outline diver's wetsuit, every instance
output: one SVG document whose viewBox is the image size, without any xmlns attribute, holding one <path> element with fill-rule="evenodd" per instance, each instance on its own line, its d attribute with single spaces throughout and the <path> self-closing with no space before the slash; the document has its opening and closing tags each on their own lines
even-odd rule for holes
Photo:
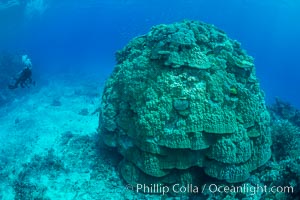
<svg viewBox="0 0 300 200">
<path fill-rule="evenodd" d="M 34 84 L 32 80 L 32 72 L 30 68 L 29 67 L 25 67 L 27 68 L 24 68 L 17 78 L 15 78 L 16 82 L 12 85 L 8 85 L 9 89 L 14 89 L 18 88 L 19 84 L 23 89 L 26 85 L 26 87 L 30 87 L 27 85 L 32 83 Z"/>
</svg>

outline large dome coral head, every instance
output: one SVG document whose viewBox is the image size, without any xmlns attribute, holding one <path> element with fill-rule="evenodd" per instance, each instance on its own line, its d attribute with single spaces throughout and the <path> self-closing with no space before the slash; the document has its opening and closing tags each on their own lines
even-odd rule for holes
<svg viewBox="0 0 300 200">
<path fill-rule="evenodd" d="M 153 27 L 148 34 L 135 38 L 117 54 L 117 64 L 112 74 L 106 83 L 102 99 L 102 106 L 99 124 L 101 135 L 108 146 L 116 147 L 124 159 L 120 164 L 120 170 L 123 177 L 128 183 L 170 183 L 177 179 L 179 183 L 185 181 L 190 183 L 199 178 L 199 173 L 194 172 L 195 167 L 203 171 L 209 176 L 229 182 L 241 182 L 246 180 L 252 171 L 265 163 L 270 157 L 269 115 L 266 109 L 264 98 L 255 75 L 255 69 L 252 58 L 240 47 L 240 43 L 231 39 L 222 31 L 211 25 L 194 21 L 184 21 L 168 25 L 160 25 Z"/>
</svg>

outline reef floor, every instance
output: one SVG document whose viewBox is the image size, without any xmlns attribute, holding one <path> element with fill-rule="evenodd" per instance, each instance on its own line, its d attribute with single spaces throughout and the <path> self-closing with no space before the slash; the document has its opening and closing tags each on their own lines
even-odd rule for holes
<svg viewBox="0 0 300 200">
<path fill-rule="evenodd" d="M 127 190 L 119 176 L 116 167 L 120 159 L 118 155 L 103 146 L 97 134 L 98 120 L 98 110 L 100 103 L 102 82 L 97 81 L 97 77 L 90 77 L 84 80 L 63 76 L 53 79 L 45 85 L 28 90 L 27 94 L 14 100 L 10 103 L 0 108 L 0 200 L 20 199 L 24 200 L 35 199 L 62 199 L 66 200 L 77 199 L 131 199 L 137 194 Z"/>
<path fill-rule="evenodd" d="M 105 80 L 95 76 L 80 78 L 67 75 L 48 78 L 51 81 L 27 90 L 23 96 L 16 98 L 10 103 L 0 107 L 0 200 L 31 200 L 35 199 L 44 200 L 73 200 L 132 199 L 164 199 L 168 200 L 209 199 L 297 199 L 299 192 L 300 163 L 299 148 L 300 144 L 299 129 L 275 113 L 279 113 L 278 109 L 283 113 L 296 113 L 294 108 L 279 102 L 277 106 L 272 108 L 273 116 L 273 150 L 274 154 L 271 160 L 264 166 L 254 172 L 247 182 L 253 185 L 294 185 L 294 195 L 281 193 L 276 194 L 268 194 L 260 193 L 255 195 L 235 194 L 200 194 L 195 197 L 187 196 L 170 197 L 160 195 L 136 193 L 120 178 L 117 167 L 122 158 L 113 150 L 107 147 L 102 143 L 97 131 L 99 117 L 98 113 L 103 85 Z M 288 136 L 285 141 L 294 141 L 293 143 L 285 142 L 281 144 L 277 141 L 283 141 L 282 135 Z"/>
</svg>

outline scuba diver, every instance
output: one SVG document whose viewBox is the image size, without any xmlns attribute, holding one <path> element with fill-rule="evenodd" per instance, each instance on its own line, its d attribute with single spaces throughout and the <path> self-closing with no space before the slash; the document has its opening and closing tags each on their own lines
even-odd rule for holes
<svg viewBox="0 0 300 200">
<path fill-rule="evenodd" d="M 19 87 L 19 86 L 22 88 L 29 87 L 29 84 L 35 85 L 35 83 L 32 79 L 32 64 L 30 60 L 27 55 L 23 55 L 22 58 L 22 64 L 25 66 L 21 72 L 20 71 L 16 78 L 13 79 L 15 80 L 14 84 L 11 84 L 7 87 L 10 89 L 15 89 Z"/>
</svg>

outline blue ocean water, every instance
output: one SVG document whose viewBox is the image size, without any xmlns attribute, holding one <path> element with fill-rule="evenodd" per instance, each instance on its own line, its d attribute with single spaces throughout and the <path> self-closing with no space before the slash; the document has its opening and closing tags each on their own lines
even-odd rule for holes
<svg viewBox="0 0 300 200">
<path fill-rule="evenodd" d="M 267 0 L 263 1 L 253 0 L 230 0 L 226 1 L 218 0 L 176 0 L 172 1 L 162 0 L 113 0 L 109 1 L 99 0 L 72 0 L 59 1 L 55 0 L 37 0 L 32 3 L 30 9 L 25 7 L 26 1 L 22 1 L 24 7 L 9 11 L 1 15 L 0 24 L 0 50 L 21 50 L 29 54 L 36 66 L 36 70 L 40 73 L 57 73 L 66 71 L 76 73 L 81 70 L 96 72 L 100 74 L 109 74 L 113 69 L 115 62 L 114 53 L 127 44 L 129 40 L 136 36 L 147 33 L 152 26 L 163 23 L 170 23 L 186 19 L 198 20 L 213 24 L 222 29 L 232 38 L 241 42 L 244 49 L 255 58 L 257 73 L 268 102 L 272 102 L 276 96 L 290 102 L 300 108 L 299 87 L 300 83 L 299 72 L 300 68 L 299 63 L 300 29 L 299 18 L 300 2 L 295 0 Z"/>
</svg>

